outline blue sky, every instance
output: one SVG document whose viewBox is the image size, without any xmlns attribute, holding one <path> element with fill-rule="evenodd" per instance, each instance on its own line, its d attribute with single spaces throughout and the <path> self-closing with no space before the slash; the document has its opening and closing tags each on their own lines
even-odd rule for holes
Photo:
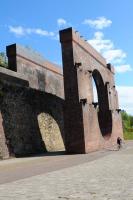
<svg viewBox="0 0 133 200">
<path fill-rule="evenodd" d="M 116 77 L 115 77 L 120 99 L 120 108 L 127 110 L 128 113 L 133 114 L 133 61 L 132 57 L 133 39 L 133 28 L 132 24 L 133 18 L 133 11 L 132 13 L 133 4 L 133 0 L 95 0 L 91 1 L 87 0 L 19 0 L 5 0 L 1 2 L 0 23 L 0 51 L 5 51 L 5 46 L 14 43 L 18 43 L 32 48 L 39 52 L 46 58 L 61 65 L 62 62 L 61 57 L 61 50 L 58 38 L 58 31 L 70 26 L 79 31 L 82 36 L 86 39 L 110 62 L 115 66 L 116 72 Z"/>
</svg>

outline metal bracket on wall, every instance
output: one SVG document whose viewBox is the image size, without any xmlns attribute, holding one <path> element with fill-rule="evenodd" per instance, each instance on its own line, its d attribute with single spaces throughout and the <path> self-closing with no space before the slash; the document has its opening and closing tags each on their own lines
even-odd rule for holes
<svg viewBox="0 0 133 200">
<path fill-rule="evenodd" d="M 109 62 L 107 65 L 107 67 L 111 72 L 111 64 Z"/>
<path fill-rule="evenodd" d="M 82 63 L 75 63 L 75 68 L 80 68 L 78 67 L 82 66 Z"/>
<path fill-rule="evenodd" d="M 106 85 L 110 84 L 108 83 L 110 82 L 105 82 Z"/>
<path fill-rule="evenodd" d="M 80 99 L 80 103 L 84 104 L 83 105 L 87 104 L 87 99 L 85 97 L 84 99 Z"/>
<path fill-rule="evenodd" d="M 92 70 L 87 70 L 88 73 L 89 71 L 89 77 L 92 77 Z"/>
<path fill-rule="evenodd" d="M 92 102 L 92 106 L 93 104 L 94 108 L 97 108 L 99 104 L 97 103 L 99 102 Z"/>
<path fill-rule="evenodd" d="M 118 113 L 121 112 L 121 109 L 116 109 L 116 110 Z"/>
</svg>

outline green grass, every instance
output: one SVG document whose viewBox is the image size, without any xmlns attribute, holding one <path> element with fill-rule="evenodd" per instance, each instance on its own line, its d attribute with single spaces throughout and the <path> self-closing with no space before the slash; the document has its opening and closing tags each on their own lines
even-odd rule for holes
<svg viewBox="0 0 133 200">
<path fill-rule="evenodd" d="M 124 139 L 127 140 L 133 140 L 133 116 L 132 116 L 128 114 L 124 111 L 123 110 L 121 114 L 122 118 L 122 120 L 124 135 Z"/>
<path fill-rule="evenodd" d="M 124 131 L 124 139 L 127 140 L 133 140 L 133 132 L 130 132 Z"/>
</svg>

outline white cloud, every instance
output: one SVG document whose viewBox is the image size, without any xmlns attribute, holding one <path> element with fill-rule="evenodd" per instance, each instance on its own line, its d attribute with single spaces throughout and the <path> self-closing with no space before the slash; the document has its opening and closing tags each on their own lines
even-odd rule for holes
<svg viewBox="0 0 133 200">
<path fill-rule="evenodd" d="M 59 41 L 59 34 L 57 34 L 59 33 L 55 34 L 54 39 L 58 41 Z"/>
<path fill-rule="evenodd" d="M 108 63 L 112 63 L 114 65 L 118 65 L 116 68 L 116 72 L 120 73 L 123 72 L 131 71 L 132 69 L 130 65 L 126 64 L 123 65 L 123 62 L 127 55 L 126 54 L 122 49 L 116 48 L 113 42 L 109 39 L 105 39 L 104 36 L 103 32 L 99 31 L 98 31 L 94 33 L 94 37 L 92 39 L 88 40 L 88 44 L 89 42 L 97 51 L 101 53 Z M 111 25 L 112 21 L 107 19 L 104 17 L 100 17 L 95 20 L 92 20 L 88 19 L 84 21 L 84 24 L 87 24 L 94 27 L 98 29 L 102 29 L 103 28 Z"/>
<path fill-rule="evenodd" d="M 46 36 L 54 36 L 54 33 L 53 32 L 49 32 L 45 30 L 39 28 L 37 29 L 31 29 L 31 32 L 39 35 Z"/>
<path fill-rule="evenodd" d="M 67 21 L 65 19 L 61 18 L 59 18 L 58 20 L 57 18 L 57 23 L 59 27 L 67 25 Z"/>
<path fill-rule="evenodd" d="M 119 63 L 123 60 L 123 58 L 127 57 L 126 56 L 126 53 L 122 51 L 124 50 L 118 49 L 110 49 L 110 50 L 103 52 L 103 56 L 105 57 L 108 62 Z"/>
<path fill-rule="evenodd" d="M 117 88 L 119 99 L 120 108 L 123 110 L 123 109 L 130 114 L 133 115 L 133 86 L 118 86 L 115 88 Z"/>
<path fill-rule="evenodd" d="M 18 36 L 22 36 L 25 35 L 25 32 L 22 26 L 18 26 L 14 27 L 13 26 L 9 26 L 9 31 L 13 33 Z"/>
<path fill-rule="evenodd" d="M 110 62 L 115 65 L 116 64 L 123 65 L 122 63 L 124 59 L 125 57 L 126 59 L 126 53 L 121 49 L 116 49 L 114 44 L 111 40 L 107 39 L 104 39 L 104 34 L 101 32 L 96 32 L 95 31 L 94 36 L 91 40 L 88 40 L 88 43 L 92 45 L 98 52 L 100 52 L 107 61 L 107 62 L 111 63 Z M 127 66 L 128 66 L 128 70 L 132 68 L 128 65 L 126 65 L 126 68 L 127 69 Z M 118 70 L 115 71 L 120 72 L 119 68 Z M 125 72 L 128 71 L 126 70 L 125 71 Z M 124 68 L 125 68 L 125 67 L 121 67 Z M 122 71 L 124 72 L 124 70 Z"/>
<path fill-rule="evenodd" d="M 107 19 L 104 17 L 100 17 L 95 20 L 87 19 L 84 20 L 83 24 L 86 24 L 97 29 L 102 29 L 108 27 L 112 24 L 112 21 L 108 19 Z"/>
<path fill-rule="evenodd" d="M 89 44 L 91 44 L 95 49 L 101 53 L 103 51 L 112 49 L 114 46 L 114 44 L 110 41 L 112 40 L 105 40 L 104 38 L 104 34 L 101 32 L 95 32 L 94 34 L 94 38 L 90 40 L 88 40 Z"/>
<path fill-rule="evenodd" d="M 29 34 L 34 34 L 42 36 L 47 36 L 54 37 L 55 35 L 55 33 L 53 32 L 49 32 L 43 29 L 39 28 L 25 28 L 21 26 L 10 26 L 8 27 L 10 32 L 13 33 L 17 36 L 23 36 Z"/>
<path fill-rule="evenodd" d="M 132 115 L 133 115 L 133 86 L 116 86 L 117 92 L 118 90 L 119 105 L 120 109 L 124 110 L 128 113 Z M 97 91 L 94 81 L 93 82 L 93 90 L 94 98 L 94 102 L 98 102 Z"/>
<path fill-rule="evenodd" d="M 132 71 L 133 70 L 130 65 L 118 65 L 120 66 L 115 66 L 115 71 L 119 73 L 124 73 L 130 71 Z"/>
</svg>

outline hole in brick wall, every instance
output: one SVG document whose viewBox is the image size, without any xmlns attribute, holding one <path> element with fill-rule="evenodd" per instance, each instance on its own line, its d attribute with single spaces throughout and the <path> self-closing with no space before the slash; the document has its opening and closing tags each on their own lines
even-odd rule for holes
<svg viewBox="0 0 133 200">
<path fill-rule="evenodd" d="M 98 105 L 98 97 L 96 85 L 94 79 L 92 78 L 93 92 L 93 104 L 97 104 Z M 97 107 L 98 107 L 99 106 L 97 106 Z"/>
<path fill-rule="evenodd" d="M 97 71 L 99 70 L 94 70 L 92 74 L 93 78 L 92 84 L 93 86 L 93 92 L 94 100 L 93 98 L 94 103 L 98 103 L 96 107 L 98 119 L 99 125 L 101 132 L 102 136 L 106 139 L 109 139 L 111 135 L 112 131 L 112 114 L 110 110 L 109 111 L 108 101 L 107 88 L 104 84 L 101 74 Z"/>
<path fill-rule="evenodd" d="M 45 144 L 47 152 L 51 152 L 64 151 L 65 149 L 64 144 L 59 127 L 56 121 L 55 120 L 50 114 L 46 113 L 40 113 L 38 116 L 38 122 L 40 130 L 42 137 L 42 139 Z"/>
</svg>

